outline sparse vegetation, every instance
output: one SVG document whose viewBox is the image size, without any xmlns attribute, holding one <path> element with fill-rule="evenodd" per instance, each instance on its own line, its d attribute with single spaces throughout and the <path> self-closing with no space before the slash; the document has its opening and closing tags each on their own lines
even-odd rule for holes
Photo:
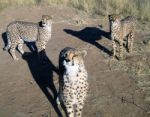
<svg viewBox="0 0 150 117">
<path fill-rule="evenodd" d="M 27 6 L 37 4 L 39 4 L 37 3 L 41 1 L 38 0 L 0 0 L 0 10 L 1 10 L 7 7 L 14 6 L 20 6 L 29 5 Z"/>
<path fill-rule="evenodd" d="M 150 1 L 146 0 L 0 0 L 0 9 L 7 8 L 5 7 L 12 6 L 29 5 L 36 5 L 42 3 L 44 3 L 48 5 L 55 5 L 59 4 L 69 6 L 76 8 L 80 10 L 83 10 L 89 13 L 93 14 L 104 15 L 104 16 L 113 13 L 120 13 L 126 16 L 127 15 L 133 15 L 137 17 L 137 18 L 141 20 L 145 20 L 150 21 L 150 16 L 149 12 L 150 6 Z"/>
<path fill-rule="evenodd" d="M 48 45 L 46 52 L 47 63 L 41 64 L 38 59 L 36 54 L 29 52 L 37 49 L 33 42 L 29 47 L 24 48 L 28 56 L 22 56 L 22 59 L 17 64 L 13 62 L 9 54 L 0 51 L 1 58 L 0 65 L 1 63 L 0 72 L 1 72 L 0 79 L 1 84 L 0 87 L 1 92 L 0 99 L 1 104 L 0 107 L 0 115 L 3 117 L 13 117 L 20 116 L 24 117 L 28 116 L 39 117 L 54 117 L 59 116 L 59 110 L 64 117 L 66 115 L 59 104 L 58 108 L 55 104 L 55 97 L 59 88 L 59 77 L 57 65 L 58 55 L 61 49 L 69 45 L 73 47 L 87 50 L 88 54 L 85 61 L 89 76 L 88 81 L 90 85 L 88 97 L 84 108 L 83 115 L 85 117 L 137 117 L 150 117 L 150 32 L 149 14 L 148 11 L 150 2 L 145 0 L 77 0 L 0 0 L 0 12 L 1 16 L 0 21 L 1 45 L 0 43 L 1 50 L 7 42 L 5 33 L 7 25 L 12 21 L 17 20 L 33 22 L 37 22 L 41 17 L 44 14 L 52 15 L 54 17 L 52 41 Z M 107 15 L 112 13 L 120 13 L 124 16 L 130 15 L 134 15 L 140 19 L 137 23 L 133 53 L 125 53 L 124 60 L 120 61 L 116 59 L 112 59 L 109 53 L 111 52 L 112 48 L 109 32 L 109 24 Z M 140 7 L 136 5 L 141 2 Z M 144 9 L 141 8 L 143 4 Z M 95 14 L 97 15 L 90 15 Z"/>
</svg>

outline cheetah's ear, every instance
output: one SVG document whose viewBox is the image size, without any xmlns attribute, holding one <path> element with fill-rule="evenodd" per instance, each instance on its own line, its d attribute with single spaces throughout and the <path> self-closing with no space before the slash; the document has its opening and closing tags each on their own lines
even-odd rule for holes
<svg viewBox="0 0 150 117">
<path fill-rule="evenodd" d="M 48 15 L 49 20 L 50 19 L 53 19 L 53 15 Z"/>
<path fill-rule="evenodd" d="M 122 20 L 121 19 L 121 14 L 116 14 L 116 19 Z"/>
<path fill-rule="evenodd" d="M 81 50 L 80 54 L 81 54 L 82 57 L 85 57 L 87 55 L 87 51 L 85 50 Z"/>
<path fill-rule="evenodd" d="M 51 15 L 42 15 L 42 19 L 52 19 L 54 17 Z"/>
<path fill-rule="evenodd" d="M 110 23 L 112 20 L 112 15 L 108 15 L 108 19 Z"/>
<path fill-rule="evenodd" d="M 108 15 L 109 20 L 113 19 L 112 18 L 112 15 Z"/>
</svg>

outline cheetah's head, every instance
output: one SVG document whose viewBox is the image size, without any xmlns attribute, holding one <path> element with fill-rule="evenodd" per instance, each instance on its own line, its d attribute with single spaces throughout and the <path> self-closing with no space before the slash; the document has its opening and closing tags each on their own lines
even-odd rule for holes
<svg viewBox="0 0 150 117">
<path fill-rule="evenodd" d="M 67 53 L 64 54 L 64 58 L 66 62 L 67 63 L 73 65 L 78 65 L 83 64 L 83 58 L 87 55 L 87 51 L 83 50 L 71 49 L 65 52 Z"/>
<path fill-rule="evenodd" d="M 120 22 L 121 18 L 122 17 L 118 14 L 111 14 L 113 15 L 108 15 L 109 21 L 110 23 L 119 22 Z"/>
<path fill-rule="evenodd" d="M 42 27 L 51 26 L 52 22 L 52 16 L 47 15 L 43 15 L 41 21 L 41 25 L 44 26 Z"/>
</svg>

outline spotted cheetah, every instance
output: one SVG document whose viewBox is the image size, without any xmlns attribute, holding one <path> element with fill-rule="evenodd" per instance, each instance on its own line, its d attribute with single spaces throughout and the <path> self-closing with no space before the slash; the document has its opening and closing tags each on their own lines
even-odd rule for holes
<svg viewBox="0 0 150 117">
<path fill-rule="evenodd" d="M 84 65 L 83 57 L 87 56 L 86 55 L 86 51 L 85 50 L 81 50 L 83 51 L 74 48 L 68 47 L 66 47 L 60 52 L 59 59 L 60 78 L 59 97 L 59 101 L 63 103 L 66 109 L 68 117 L 81 117 L 82 111 L 88 91 L 88 87 L 87 76 L 88 78 L 87 72 Z"/>
<path fill-rule="evenodd" d="M 39 52 L 45 49 L 46 47 L 47 42 L 50 40 L 51 36 L 52 21 L 52 17 L 47 15 L 43 15 L 41 20 L 40 23 L 36 23 L 20 21 L 15 21 L 10 23 L 7 27 L 7 31 L 6 31 L 8 42 L 7 46 L 3 48 L 5 49 L 3 50 L 9 50 L 14 60 L 18 60 L 18 59 L 15 54 L 15 50 L 17 46 L 19 51 L 22 55 L 24 54 L 24 50 L 22 49 L 24 41 L 25 42 L 36 42 L 37 47 L 38 51 Z"/>
<path fill-rule="evenodd" d="M 122 59 L 123 59 L 123 43 L 125 38 L 127 38 L 127 49 L 129 53 L 131 53 L 133 48 L 134 35 L 135 25 L 135 18 L 133 16 L 129 16 L 123 19 L 121 19 L 120 15 L 116 14 L 111 15 L 107 16 L 109 17 L 110 25 L 110 29 L 112 42 L 113 52 L 113 57 L 117 56 L 116 55 L 116 50 L 117 46 L 116 42 L 118 42 L 119 46 L 119 57 L 117 58 Z"/>
</svg>

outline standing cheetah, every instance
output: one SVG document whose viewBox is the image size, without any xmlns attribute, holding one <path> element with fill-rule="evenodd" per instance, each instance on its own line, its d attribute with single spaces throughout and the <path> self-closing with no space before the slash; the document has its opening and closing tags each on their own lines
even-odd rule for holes
<svg viewBox="0 0 150 117">
<path fill-rule="evenodd" d="M 38 51 L 39 52 L 45 49 L 47 43 L 49 39 L 50 41 L 51 35 L 52 21 L 52 17 L 47 15 L 43 15 L 40 23 L 35 23 L 20 21 L 15 21 L 10 23 L 7 27 L 7 32 L 6 30 L 7 35 L 8 43 L 6 47 L 4 47 L 4 50 L 9 50 L 14 60 L 18 60 L 18 59 L 15 54 L 15 50 L 17 46 L 19 51 L 22 54 L 24 54 L 24 52 L 22 48 L 24 42 L 36 42 L 37 47 Z"/>
<path fill-rule="evenodd" d="M 116 55 L 116 47 L 117 49 L 116 42 L 120 43 L 119 44 L 119 57 L 117 58 L 122 59 L 123 57 L 123 42 L 126 37 L 127 39 L 127 48 L 129 53 L 131 53 L 133 48 L 134 35 L 135 25 L 135 18 L 131 16 L 129 16 L 121 20 L 121 19 L 120 15 L 114 14 L 113 15 L 109 15 L 110 26 L 112 43 L 113 49 L 113 57 L 117 56 Z"/>
<path fill-rule="evenodd" d="M 59 60 L 60 78 L 59 98 L 59 101 L 63 103 L 66 109 L 68 117 L 81 117 L 83 107 L 87 96 L 88 88 L 87 76 L 87 72 L 84 65 L 83 57 L 86 56 L 86 51 L 80 51 L 74 48 L 66 47 L 60 53 Z"/>
</svg>

